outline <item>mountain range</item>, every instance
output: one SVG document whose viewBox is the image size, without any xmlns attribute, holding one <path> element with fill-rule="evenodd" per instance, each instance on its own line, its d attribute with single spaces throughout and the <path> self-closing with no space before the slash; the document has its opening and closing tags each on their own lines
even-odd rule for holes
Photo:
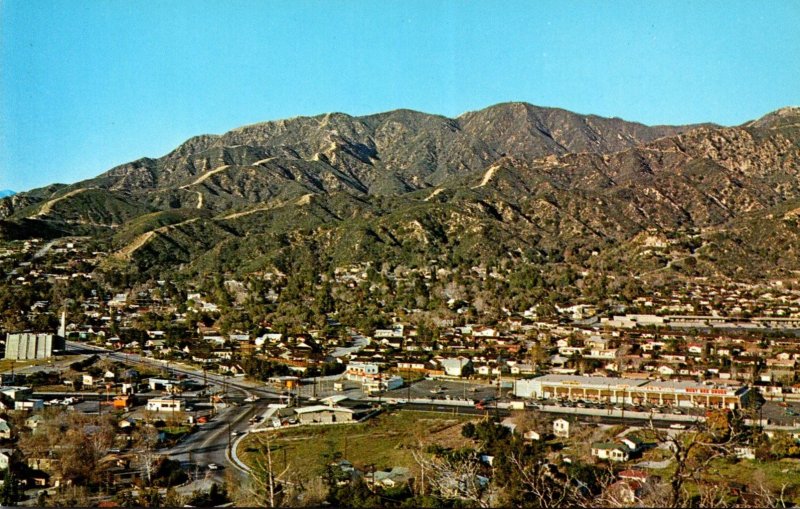
<svg viewBox="0 0 800 509">
<path fill-rule="evenodd" d="M 339 265 L 358 261 L 424 263 L 432 257 L 458 263 L 516 254 L 530 260 L 602 264 L 610 270 L 652 270 L 640 257 L 653 239 L 691 238 L 692 271 L 729 277 L 760 277 L 800 269 L 800 175 L 800 108 L 785 108 L 734 128 L 715 125 L 653 126 L 520 103 L 506 103 L 451 118 L 402 109 L 358 118 L 338 112 L 255 124 L 217 135 L 195 136 L 161 158 L 143 158 L 111 169 L 93 179 L 70 185 L 56 184 L 0 199 L 0 237 L 10 239 L 87 235 L 107 242 L 115 261 L 148 276 L 173 270 L 255 272 L 285 264 L 300 249 Z"/>
</svg>

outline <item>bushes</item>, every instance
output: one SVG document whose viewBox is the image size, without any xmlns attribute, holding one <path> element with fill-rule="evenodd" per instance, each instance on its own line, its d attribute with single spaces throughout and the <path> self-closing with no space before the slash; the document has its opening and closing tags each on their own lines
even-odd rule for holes
<svg viewBox="0 0 800 509">
<path fill-rule="evenodd" d="M 99 360 L 99 358 L 97 355 L 93 355 L 88 358 L 81 361 L 74 362 L 70 364 L 70 369 L 75 370 L 73 371 L 81 372 L 85 370 Z"/>
</svg>

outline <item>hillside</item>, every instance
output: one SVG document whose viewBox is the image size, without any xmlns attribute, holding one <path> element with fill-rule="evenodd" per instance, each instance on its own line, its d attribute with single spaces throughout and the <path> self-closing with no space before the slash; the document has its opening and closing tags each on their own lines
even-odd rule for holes
<svg viewBox="0 0 800 509">
<path fill-rule="evenodd" d="M 180 266 L 187 271 L 257 271 L 286 264 L 300 252 L 311 252 L 333 264 L 385 260 L 422 264 L 434 257 L 454 263 L 479 261 L 518 252 L 523 259 L 544 263 L 573 259 L 585 265 L 594 252 L 608 266 L 619 266 L 643 231 L 671 234 L 693 232 L 714 243 L 713 266 L 728 272 L 739 266 L 733 258 L 757 261 L 781 244 L 770 241 L 770 235 L 780 235 L 785 249 L 796 249 L 797 231 L 788 226 L 795 216 L 783 209 L 800 200 L 800 110 L 788 107 L 738 127 L 697 126 L 657 127 L 517 103 L 505 103 L 452 119 L 403 109 L 359 118 L 336 113 L 248 125 L 223 134 L 196 136 L 161 158 L 145 158 L 114 168 L 94 179 L 67 186 L 56 185 L 0 200 L 0 234 L 7 238 L 88 234 L 109 240 L 118 260 L 148 275 Z M 799 269 L 796 256 L 771 268 Z M 739 238 L 736 251 L 719 248 Z"/>
</svg>

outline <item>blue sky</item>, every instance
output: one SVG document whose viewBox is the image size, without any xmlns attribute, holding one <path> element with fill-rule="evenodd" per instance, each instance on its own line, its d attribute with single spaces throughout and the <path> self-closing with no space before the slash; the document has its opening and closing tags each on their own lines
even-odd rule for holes
<svg viewBox="0 0 800 509">
<path fill-rule="evenodd" d="M 25 190 L 55 182 L 75 182 L 141 156 L 161 156 L 192 135 L 223 132 L 247 123 L 334 111 L 363 114 L 404 107 L 451 116 L 504 101 L 521 101 L 655 124 L 711 121 L 728 125 L 741 123 L 783 106 L 800 104 L 800 1 L 520 1 L 260 1 L 242 1 L 0 0 L 0 189 Z"/>
</svg>

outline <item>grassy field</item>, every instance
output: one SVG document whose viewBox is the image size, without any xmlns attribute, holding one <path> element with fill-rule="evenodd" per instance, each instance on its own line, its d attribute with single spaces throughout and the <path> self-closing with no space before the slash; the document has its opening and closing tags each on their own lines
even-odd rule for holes
<svg viewBox="0 0 800 509">
<path fill-rule="evenodd" d="M 254 465 L 256 461 L 263 461 L 267 441 L 271 440 L 272 459 L 278 469 L 282 471 L 285 460 L 294 470 L 304 472 L 311 476 L 319 475 L 336 456 L 346 459 L 359 468 L 374 464 L 376 469 L 389 469 L 395 466 L 402 466 L 417 470 L 411 450 L 435 444 L 445 447 L 458 448 L 468 445 L 469 441 L 461 436 L 461 425 L 475 417 L 424 412 L 401 411 L 388 414 L 382 414 L 362 424 L 302 427 L 251 434 L 239 446 L 238 453 L 248 465 Z"/>
<path fill-rule="evenodd" d="M 707 482 L 712 484 L 716 482 L 733 483 L 752 489 L 761 484 L 777 493 L 785 486 L 785 493 L 788 501 L 795 503 L 800 503 L 800 461 L 789 459 L 777 461 L 767 461 L 724 459 L 720 458 L 711 462 L 703 479 Z M 676 468 L 672 465 L 668 468 L 648 471 L 665 479 L 670 478 Z M 690 494 L 698 494 L 698 488 L 690 481 L 686 486 Z M 659 456 L 668 456 L 666 453 Z"/>
<path fill-rule="evenodd" d="M 18 371 L 22 368 L 33 366 L 44 366 L 52 363 L 52 359 L 19 360 L 13 361 L 15 360 L 0 359 L 0 372 L 10 372 L 13 366 L 14 371 Z"/>
<path fill-rule="evenodd" d="M 750 460 L 730 461 L 721 460 L 713 463 L 711 470 L 716 476 L 749 486 L 762 482 L 774 490 L 779 491 L 784 484 L 792 491 L 794 501 L 800 501 L 800 462 L 793 460 L 770 461 L 766 462 Z"/>
</svg>

